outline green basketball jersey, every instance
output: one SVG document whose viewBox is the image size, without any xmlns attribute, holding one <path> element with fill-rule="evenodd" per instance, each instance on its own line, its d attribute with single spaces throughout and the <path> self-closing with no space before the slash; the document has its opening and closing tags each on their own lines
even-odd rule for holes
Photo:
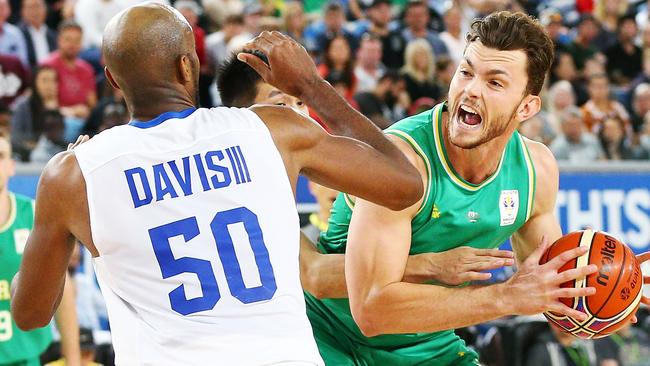
<svg viewBox="0 0 650 366">
<path fill-rule="evenodd" d="M 507 144 L 496 172 L 479 185 L 467 182 L 457 174 L 448 159 L 443 145 L 442 116 L 444 104 L 439 104 L 431 110 L 408 118 L 393 125 L 385 132 L 401 138 L 411 145 L 424 162 L 429 176 L 423 204 L 412 221 L 412 233 L 410 254 L 444 251 L 461 246 L 469 246 L 477 248 L 496 248 L 505 241 L 526 222 L 530 215 L 535 187 L 535 172 L 525 144 L 521 136 L 516 131 Z M 330 319 L 330 324 L 340 333 L 363 345 L 386 348 L 403 347 L 426 341 L 435 341 L 438 345 L 438 354 L 432 354 L 431 358 L 444 358 L 445 352 L 458 348 L 458 342 L 462 342 L 451 330 L 433 333 L 385 335 L 370 338 L 364 337 L 351 317 L 348 299 L 331 299 L 319 300 L 306 293 L 306 300 L 311 312 Z M 347 234 L 354 204 L 347 195 L 340 194 L 334 204 L 328 228 L 319 239 L 319 248 L 325 253 L 345 253 Z"/>
<path fill-rule="evenodd" d="M 10 285 L 14 275 L 18 272 L 27 238 L 33 226 L 33 218 L 34 214 L 33 201 L 29 198 L 18 195 L 10 194 L 11 206 L 10 218 L 6 224 L 0 228 L 0 364 L 4 364 L 37 357 L 42 353 L 52 340 L 51 330 L 49 326 L 27 332 L 21 331 L 14 323 L 10 313 Z"/>
</svg>

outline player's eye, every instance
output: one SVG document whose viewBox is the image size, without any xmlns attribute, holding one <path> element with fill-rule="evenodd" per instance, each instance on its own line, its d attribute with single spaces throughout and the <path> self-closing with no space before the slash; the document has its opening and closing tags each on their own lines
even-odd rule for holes
<svg viewBox="0 0 650 366">
<path fill-rule="evenodd" d="M 276 103 L 276 105 L 281 106 L 286 106 L 286 103 L 280 102 L 278 103 Z"/>
<path fill-rule="evenodd" d="M 503 87 L 502 84 L 497 81 L 493 80 L 492 79 L 489 83 L 493 86 L 498 87 Z"/>
</svg>

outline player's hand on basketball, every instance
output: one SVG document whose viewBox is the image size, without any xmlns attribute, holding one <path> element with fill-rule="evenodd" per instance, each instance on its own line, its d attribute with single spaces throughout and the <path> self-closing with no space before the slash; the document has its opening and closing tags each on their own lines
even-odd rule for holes
<svg viewBox="0 0 650 366">
<path fill-rule="evenodd" d="M 71 151 L 78 146 L 88 141 L 91 138 L 87 135 L 80 135 L 74 143 L 69 143 L 67 147 L 67 151 Z"/>
<path fill-rule="evenodd" d="M 426 280 L 434 280 L 449 285 L 460 285 L 466 282 L 487 280 L 491 278 L 491 274 L 482 271 L 492 270 L 506 266 L 510 266 L 514 264 L 514 256 L 511 251 L 495 249 L 479 249 L 465 246 L 461 246 L 444 252 L 436 253 L 426 253 L 415 256 L 422 256 L 422 260 L 426 260 L 425 269 L 429 270 L 430 276 Z"/>
<path fill-rule="evenodd" d="M 566 251 L 544 264 L 539 264 L 542 255 L 550 246 L 548 240 L 544 237 L 541 244 L 521 265 L 517 272 L 506 282 L 506 289 L 504 295 L 508 300 L 508 305 L 513 306 L 513 314 L 520 315 L 533 315 L 548 311 L 563 314 L 582 321 L 588 318 L 586 314 L 571 308 L 562 303 L 559 299 L 572 297 L 593 295 L 596 291 L 594 287 L 572 288 L 560 288 L 562 283 L 583 278 L 597 271 L 597 266 L 593 264 L 568 270 L 558 273 L 561 267 L 566 263 L 579 257 L 588 251 L 588 247 L 579 247 Z"/>
<path fill-rule="evenodd" d="M 246 63 L 256 71 L 268 83 L 286 93 L 303 99 L 318 81 L 322 80 L 311 57 L 303 47 L 291 38 L 276 31 L 271 32 L 265 31 L 244 46 L 244 52 L 238 54 L 238 59 Z M 268 60 L 268 65 L 259 57 L 254 53 L 262 53 Z"/>
<path fill-rule="evenodd" d="M 641 265 L 645 262 L 649 260 L 650 260 L 650 251 L 637 255 L 638 260 Z M 650 306 L 650 298 L 646 297 L 647 296 L 642 296 L 641 301 L 641 303 L 645 304 L 646 306 Z M 643 276 L 643 284 L 650 284 L 650 276 Z"/>
</svg>

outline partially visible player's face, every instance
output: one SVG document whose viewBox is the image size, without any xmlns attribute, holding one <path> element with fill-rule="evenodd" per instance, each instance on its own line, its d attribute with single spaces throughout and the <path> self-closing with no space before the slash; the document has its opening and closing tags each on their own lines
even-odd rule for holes
<svg viewBox="0 0 650 366">
<path fill-rule="evenodd" d="M 3 193 L 6 189 L 9 178 L 14 175 L 14 162 L 11 158 L 11 148 L 10 143 L 8 138 L 0 135 L 0 193 Z"/>
<path fill-rule="evenodd" d="M 290 107 L 302 114 L 308 117 L 309 113 L 307 106 L 299 99 L 284 93 L 267 83 L 263 82 L 258 84 L 258 92 L 254 101 L 255 104 L 267 104 L 282 105 Z"/>
<path fill-rule="evenodd" d="M 448 124 L 448 133 L 451 143 L 465 149 L 471 149 L 483 144 L 501 135 L 518 122 L 515 118 L 517 109 L 524 98 L 524 93 L 528 79 L 526 71 L 526 55 L 522 50 L 512 51 L 501 51 L 484 46 L 480 41 L 474 41 L 467 47 L 464 56 L 451 81 L 449 93 L 449 106 L 450 116 Z"/>
</svg>

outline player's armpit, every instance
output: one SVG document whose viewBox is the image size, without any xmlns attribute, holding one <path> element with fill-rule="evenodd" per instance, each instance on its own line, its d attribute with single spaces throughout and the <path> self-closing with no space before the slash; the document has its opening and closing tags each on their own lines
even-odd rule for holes
<svg viewBox="0 0 650 366">
<path fill-rule="evenodd" d="M 68 152 L 56 155 L 44 169 L 38 185 L 35 210 L 34 226 L 26 245 L 20 269 L 20 275 L 15 286 L 15 292 L 12 296 L 11 311 L 17 326 L 23 330 L 27 330 L 45 326 L 49 323 L 59 304 L 64 286 L 68 264 L 75 243 L 68 226 L 68 221 L 71 214 L 69 205 L 70 201 L 77 199 L 75 190 L 71 188 L 72 165 L 77 164 L 73 154 Z"/>
</svg>

